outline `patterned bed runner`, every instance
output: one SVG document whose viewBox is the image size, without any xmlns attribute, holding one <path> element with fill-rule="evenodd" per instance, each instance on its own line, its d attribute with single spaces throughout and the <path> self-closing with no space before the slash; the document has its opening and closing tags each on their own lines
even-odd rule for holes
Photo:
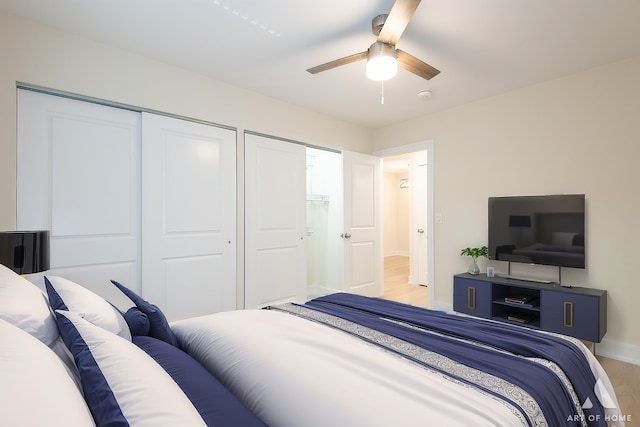
<svg viewBox="0 0 640 427">
<path fill-rule="evenodd" d="M 466 387 L 472 387 L 505 403 L 524 425 L 543 426 L 587 425 L 583 420 L 604 419 L 585 415 L 580 404 L 587 391 L 577 392 L 565 371 L 576 371 L 584 383 L 585 373 L 580 365 L 567 368 L 567 364 L 576 365 L 576 356 L 571 348 L 572 344 L 567 348 L 565 342 L 548 344 L 549 336 L 544 335 L 533 340 L 539 348 L 529 351 L 532 331 L 491 322 L 479 322 L 475 319 L 441 313 L 384 300 L 375 299 L 349 294 L 335 294 L 313 300 L 303 305 L 290 303 L 268 308 L 285 312 L 339 329 L 424 367 Z M 565 365 L 564 371 L 554 359 L 553 354 Z M 589 425 L 606 425 L 595 422 Z M 568 417 L 579 413 L 580 417 Z"/>
</svg>

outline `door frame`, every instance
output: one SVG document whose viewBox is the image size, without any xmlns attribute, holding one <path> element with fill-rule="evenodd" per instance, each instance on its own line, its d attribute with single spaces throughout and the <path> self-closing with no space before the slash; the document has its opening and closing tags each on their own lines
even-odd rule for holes
<svg viewBox="0 0 640 427">
<path fill-rule="evenodd" d="M 427 275 L 428 279 L 427 288 L 427 308 L 435 308 L 435 235 L 434 198 L 434 172 L 435 158 L 434 139 L 422 141 L 380 150 L 373 152 L 373 154 L 382 158 L 412 153 L 420 151 L 427 151 L 427 236 L 428 240 L 427 243 Z"/>
</svg>

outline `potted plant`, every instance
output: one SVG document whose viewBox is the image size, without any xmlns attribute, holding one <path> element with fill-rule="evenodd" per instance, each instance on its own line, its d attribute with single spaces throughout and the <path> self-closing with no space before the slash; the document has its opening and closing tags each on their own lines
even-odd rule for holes
<svg viewBox="0 0 640 427">
<path fill-rule="evenodd" d="M 477 261 L 478 257 L 485 256 L 483 257 L 488 257 L 488 250 L 487 246 L 483 246 L 479 248 L 476 247 L 472 248 L 468 247 L 461 250 L 460 255 L 463 256 L 471 256 L 473 260 L 473 264 L 468 268 L 468 273 L 474 275 L 478 275 L 480 271 Z"/>
</svg>

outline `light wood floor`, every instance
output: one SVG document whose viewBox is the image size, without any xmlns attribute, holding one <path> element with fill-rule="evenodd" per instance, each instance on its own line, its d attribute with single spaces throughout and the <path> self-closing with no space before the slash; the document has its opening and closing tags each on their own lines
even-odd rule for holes
<svg viewBox="0 0 640 427">
<path fill-rule="evenodd" d="M 390 256 L 385 258 L 384 265 L 384 291 L 383 298 L 396 301 L 418 306 L 426 307 L 427 303 L 427 287 L 408 283 L 409 269 L 409 258 L 402 256 Z"/>
<path fill-rule="evenodd" d="M 640 426 L 640 366 L 619 361 L 604 357 L 596 356 L 607 373 L 614 387 L 622 415 L 626 417 L 626 427 Z M 427 301 L 427 287 L 408 284 L 409 266 L 409 258 L 400 256 L 385 257 L 384 276 L 384 291 L 383 298 L 418 306 L 426 307 Z"/>
</svg>

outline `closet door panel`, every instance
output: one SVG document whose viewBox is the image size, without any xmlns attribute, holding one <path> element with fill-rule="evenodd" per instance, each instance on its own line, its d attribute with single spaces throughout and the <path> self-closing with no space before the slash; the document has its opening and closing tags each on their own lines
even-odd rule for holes
<svg viewBox="0 0 640 427">
<path fill-rule="evenodd" d="M 102 235 L 130 234 L 132 226 L 131 216 L 132 208 L 131 188 L 135 181 L 131 179 L 135 169 L 137 137 L 131 134 L 133 129 L 102 122 L 90 122 L 84 117 L 52 117 L 51 122 L 51 154 L 54 173 L 52 181 L 52 226 L 59 236 Z"/>
<path fill-rule="evenodd" d="M 64 276 L 81 284 L 104 296 L 117 295 L 109 281 L 113 279 L 123 281 L 133 288 L 139 288 L 139 175 L 140 113 L 24 90 L 18 90 L 18 180 L 17 226 L 18 230 L 33 229 L 47 229 L 51 231 L 51 269 L 47 274 Z"/>
<path fill-rule="evenodd" d="M 245 308 L 256 308 L 285 301 L 305 302 L 306 297 L 306 150 L 304 146 L 267 137 L 245 134 Z"/>
<path fill-rule="evenodd" d="M 235 257 L 236 246 L 235 203 L 235 131 L 152 114 L 143 113 L 142 162 L 142 296 L 160 306 L 170 320 L 174 320 L 236 308 Z"/>
<path fill-rule="evenodd" d="M 220 234 L 223 227 L 224 206 L 220 202 L 223 196 L 222 181 L 224 165 L 220 163 L 221 142 L 217 140 L 206 140 L 194 138 L 190 135 L 182 135 L 168 132 L 164 137 L 165 150 L 164 175 L 162 184 L 165 192 L 165 201 L 162 212 L 166 215 L 166 232 L 172 234 L 209 231 Z"/>
</svg>

